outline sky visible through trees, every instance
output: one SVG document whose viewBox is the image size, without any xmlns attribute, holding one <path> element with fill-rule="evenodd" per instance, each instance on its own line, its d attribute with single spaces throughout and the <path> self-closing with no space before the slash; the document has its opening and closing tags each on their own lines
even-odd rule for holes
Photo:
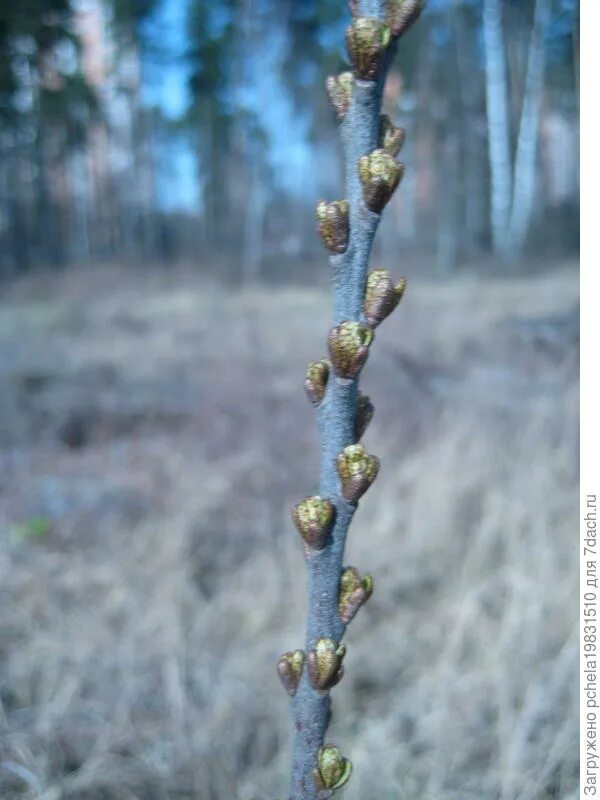
<svg viewBox="0 0 600 800">
<path fill-rule="evenodd" d="M 340 159 L 335 149 L 334 120 L 323 90 L 324 76 L 344 69 L 343 33 L 349 14 L 343 0 L 258 0 L 252 2 L 185 0 L 110 0 L 31 0 L 0 12 L 0 232 L 3 273 L 10 274 L 34 266 L 120 258 L 134 262 L 173 260 L 215 250 L 232 254 L 247 278 L 257 275 L 270 258 L 311 256 L 316 199 L 334 199 L 340 183 Z M 571 252 L 577 249 L 578 191 L 577 0 L 430 0 L 421 25 L 407 37 L 385 99 L 386 111 L 409 132 L 404 157 L 408 167 L 403 200 L 394 201 L 383 235 L 383 247 L 422 251 L 442 272 L 491 253 L 501 262 L 518 262 L 524 255 Z M 501 186 L 512 188 L 498 211 Z"/>
</svg>

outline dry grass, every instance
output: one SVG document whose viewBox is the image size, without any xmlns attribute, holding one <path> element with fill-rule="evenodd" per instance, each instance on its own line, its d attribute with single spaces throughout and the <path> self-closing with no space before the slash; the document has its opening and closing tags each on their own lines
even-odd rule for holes
<svg viewBox="0 0 600 800">
<path fill-rule="evenodd" d="M 300 389 L 306 360 L 321 355 L 328 316 L 326 292 L 285 289 L 230 293 L 189 276 L 132 275 L 108 270 L 25 282 L 7 292 L 0 310 L 2 479 L 3 532 L 0 544 L 0 795 L 7 800 L 161 800 L 276 800 L 286 793 L 289 749 L 289 710 L 273 669 L 277 654 L 303 641 L 304 564 L 286 509 L 315 488 L 316 442 L 309 406 Z M 572 800 L 577 788 L 576 632 L 577 406 L 577 276 L 570 269 L 523 281 L 413 283 L 401 309 L 381 328 L 363 380 L 378 410 L 365 442 L 383 461 L 381 476 L 360 506 L 347 560 L 376 577 L 376 594 L 347 631 L 347 677 L 335 691 L 331 737 L 354 760 L 355 774 L 344 797 L 389 800 Z"/>
</svg>

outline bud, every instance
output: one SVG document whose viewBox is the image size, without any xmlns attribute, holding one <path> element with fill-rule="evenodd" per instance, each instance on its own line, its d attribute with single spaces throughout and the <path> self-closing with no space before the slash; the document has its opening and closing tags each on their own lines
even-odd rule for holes
<svg viewBox="0 0 600 800">
<path fill-rule="evenodd" d="M 373 80 L 377 78 L 381 66 L 388 46 L 391 40 L 391 31 L 387 24 L 376 18 L 362 17 L 355 17 L 346 31 L 346 47 L 357 78 L 368 80 Z"/>
<path fill-rule="evenodd" d="M 373 588 L 373 580 L 372 576 L 368 574 L 362 577 L 356 568 L 351 566 L 343 569 L 340 580 L 339 597 L 339 602 L 338 606 L 340 618 L 345 625 L 349 624 L 354 617 L 361 606 L 365 604 L 372 594 Z"/>
<path fill-rule="evenodd" d="M 331 360 L 336 375 L 342 378 L 351 379 L 357 376 L 366 360 L 369 352 L 369 346 L 373 339 L 373 331 L 367 326 L 358 322 L 344 321 L 330 330 L 328 338 L 328 347 Z"/>
<path fill-rule="evenodd" d="M 387 0 L 387 22 L 394 36 L 399 37 L 405 33 L 419 17 L 425 5 L 426 0 Z"/>
<path fill-rule="evenodd" d="M 338 683 L 343 676 L 342 662 L 346 652 L 345 645 L 338 645 L 332 638 L 319 638 L 314 649 L 309 651 L 307 658 L 307 665 L 309 682 L 314 689 L 324 691 L 330 689 Z"/>
<path fill-rule="evenodd" d="M 378 474 L 380 463 L 378 458 L 367 454 L 362 444 L 355 444 L 346 447 L 337 458 L 336 464 L 342 487 L 342 495 L 349 503 L 356 505 L 361 497 L 369 487 Z"/>
<path fill-rule="evenodd" d="M 368 273 L 366 287 L 364 309 L 366 319 L 369 325 L 373 327 L 378 325 L 396 308 L 404 293 L 407 284 L 407 280 L 403 278 L 394 286 L 390 273 L 383 269 L 375 269 Z"/>
<path fill-rule="evenodd" d="M 318 496 L 310 496 L 292 508 L 292 516 L 295 526 L 306 543 L 311 548 L 319 550 L 324 548 L 335 521 L 335 508 L 331 502 Z"/>
<path fill-rule="evenodd" d="M 318 361 L 313 361 L 308 364 L 304 385 L 305 392 L 314 406 L 318 406 L 321 402 L 325 394 L 329 373 L 329 361 L 325 359 Z"/>
<path fill-rule="evenodd" d="M 331 75 L 326 78 L 326 89 L 329 101 L 339 119 L 343 120 L 346 114 L 350 104 L 352 96 L 353 77 L 352 72 L 348 71 L 335 75 Z"/>
<path fill-rule="evenodd" d="M 332 745 L 326 745 L 319 750 L 317 758 L 317 768 L 313 770 L 313 777 L 316 790 L 320 792 L 327 790 L 335 790 L 342 787 L 350 778 L 352 771 L 352 763 L 347 759 L 342 756 L 338 748 Z"/>
<path fill-rule="evenodd" d="M 404 174 L 404 165 L 395 161 L 389 153 L 382 149 L 377 149 L 371 153 L 360 158 L 359 163 L 359 175 L 363 188 L 363 194 L 366 205 L 372 211 L 380 214 L 388 202 Z"/>
<path fill-rule="evenodd" d="M 317 204 L 316 213 L 318 224 L 318 231 L 324 244 L 329 251 L 335 254 L 341 254 L 345 252 L 348 246 L 349 230 L 349 206 L 347 201 L 342 200 L 329 203 L 321 201 Z"/>
<path fill-rule="evenodd" d="M 356 414 L 355 419 L 355 437 L 356 441 L 360 440 L 364 434 L 374 414 L 374 407 L 371 402 L 369 397 L 361 393 L 359 393 L 357 400 Z"/>
<path fill-rule="evenodd" d="M 388 115 L 384 114 L 380 116 L 380 132 L 379 136 L 380 148 L 393 157 L 397 156 L 404 144 L 406 133 L 405 129 L 395 126 L 391 121 Z"/>
<path fill-rule="evenodd" d="M 305 654 L 301 649 L 284 653 L 279 659 L 277 663 L 277 671 L 281 682 L 287 692 L 290 696 L 294 696 L 297 690 L 303 669 Z"/>
</svg>

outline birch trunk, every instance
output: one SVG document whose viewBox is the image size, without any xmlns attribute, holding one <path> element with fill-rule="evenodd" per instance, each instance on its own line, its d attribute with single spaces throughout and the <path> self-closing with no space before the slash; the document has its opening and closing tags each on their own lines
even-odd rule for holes
<svg viewBox="0 0 600 800">
<path fill-rule="evenodd" d="M 486 104 L 488 127 L 488 144 L 491 184 L 490 218 L 494 253 L 506 260 L 508 253 L 508 230 L 512 195 L 511 158 L 508 95 L 508 80 L 502 21 L 502 0 L 484 0 L 483 13 L 483 32 L 485 56 L 486 86 Z"/>
<path fill-rule="evenodd" d="M 536 183 L 536 168 L 540 121 L 540 115 L 544 84 L 545 50 L 545 35 L 550 7 L 550 0 L 536 0 L 529 52 L 524 96 L 520 122 L 514 170 L 513 195 L 509 225 L 507 248 L 508 257 L 512 261 L 516 260 L 522 253 L 531 221 L 534 204 Z"/>
</svg>

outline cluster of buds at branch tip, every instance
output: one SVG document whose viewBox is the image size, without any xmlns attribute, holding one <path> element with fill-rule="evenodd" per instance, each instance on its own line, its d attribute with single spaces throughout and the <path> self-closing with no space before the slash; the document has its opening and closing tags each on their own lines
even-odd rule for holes
<svg viewBox="0 0 600 800">
<path fill-rule="evenodd" d="M 399 37 L 405 33 L 419 17 L 425 5 L 426 0 L 387 0 L 387 12 L 386 16 L 387 22 L 394 36 Z"/>
<path fill-rule="evenodd" d="M 343 120 L 349 108 L 352 96 L 353 77 L 352 72 L 348 71 L 335 75 L 331 75 L 326 78 L 326 89 L 329 101 L 335 112 L 339 120 Z"/>
<path fill-rule="evenodd" d="M 317 758 L 317 766 L 313 772 L 313 776 L 315 787 L 319 793 L 323 792 L 327 792 L 326 797 L 330 796 L 331 792 L 342 787 L 350 778 L 352 771 L 352 763 L 342 755 L 339 749 L 332 745 L 326 745 L 319 750 Z"/>
<path fill-rule="evenodd" d="M 370 327 L 358 322 L 344 321 L 330 330 L 328 337 L 328 349 L 335 374 L 340 378 L 353 379 L 358 375 L 368 356 L 370 345 L 373 339 L 373 332 Z"/>
<path fill-rule="evenodd" d="M 343 669 L 342 662 L 346 652 L 345 646 L 336 642 L 330 638 L 319 638 L 316 643 L 314 648 L 308 652 L 307 660 L 308 678 L 313 690 L 326 691 L 337 685 L 343 676 Z"/>
<path fill-rule="evenodd" d="M 368 454 L 361 444 L 355 444 L 346 447 L 337 457 L 336 464 L 342 487 L 342 495 L 351 505 L 356 505 L 358 501 L 375 479 L 379 470 L 380 463 L 378 458 Z"/>
<path fill-rule="evenodd" d="M 292 512 L 292 518 L 297 529 L 308 547 L 317 550 L 324 549 L 335 520 L 335 507 L 329 500 L 316 496 L 310 496 L 293 507 Z"/>
<path fill-rule="evenodd" d="M 381 213 L 383 209 L 392 196 L 404 173 L 404 165 L 395 161 L 393 157 L 386 150 L 379 148 L 367 155 L 362 156 L 359 160 L 359 175 L 363 188 L 363 194 L 366 205 L 372 212 Z"/>
<path fill-rule="evenodd" d="M 295 696 L 302 673 L 305 657 L 303 650 L 296 650 L 284 653 L 278 660 L 277 665 L 277 670 L 280 680 L 288 695 Z"/>
<path fill-rule="evenodd" d="M 391 39 L 391 31 L 387 24 L 379 19 L 368 17 L 355 17 L 346 31 L 346 48 L 356 76 L 360 79 L 367 80 L 375 80 L 378 75 Z"/>
<path fill-rule="evenodd" d="M 347 250 L 349 235 L 349 203 L 345 200 L 329 202 L 321 201 L 316 206 L 316 214 L 318 225 L 318 231 L 323 242 L 328 250 L 334 254 L 342 254 Z"/>
<path fill-rule="evenodd" d="M 395 286 L 389 271 L 382 269 L 376 269 L 369 272 L 366 284 L 364 311 L 367 322 L 372 327 L 379 325 L 396 307 L 400 301 L 406 289 L 407 281 L 403 277 Z"/>
<path fill-rule="evenodd" d="M 329 362 L 326 358 L 318 361 L 313 361 L 308 364 L 304 385 L 305 392 L 313 405 L 318 406 L 323 400 L 326 390 L 329 373 Z"/>
<path fill-rule="evenodd" d="M 361 393 L 359 393 L 357 400 L 355 423 L 355 438 L 357 442 L 361 439 L 373 417 L 374 413 L 374 407 L 369 397 Z"/>
<path fill-rule="evenodd" d="M 339 595 L 339 604 L 338 606 L 340 618 L 345 625 L 349 624 L 352 620 L 361 606 L 365 604 L 372 594 L 373 590 L 373 577 L 367 573 L 363 578 L 355 567 L 350 566 L 343 569 L 341 573 Z"/>
<path fill-rule="evenodd" d="M 379 136 L 380 148 L 384 150 L 393 157 L 397 156 L 401 149 L 404 143 L 406 135 L 405 129 L 395 126 L 391 121 L 388 115 L 384 114 L 380 116 L 380 131 Z"/>
</svg>

